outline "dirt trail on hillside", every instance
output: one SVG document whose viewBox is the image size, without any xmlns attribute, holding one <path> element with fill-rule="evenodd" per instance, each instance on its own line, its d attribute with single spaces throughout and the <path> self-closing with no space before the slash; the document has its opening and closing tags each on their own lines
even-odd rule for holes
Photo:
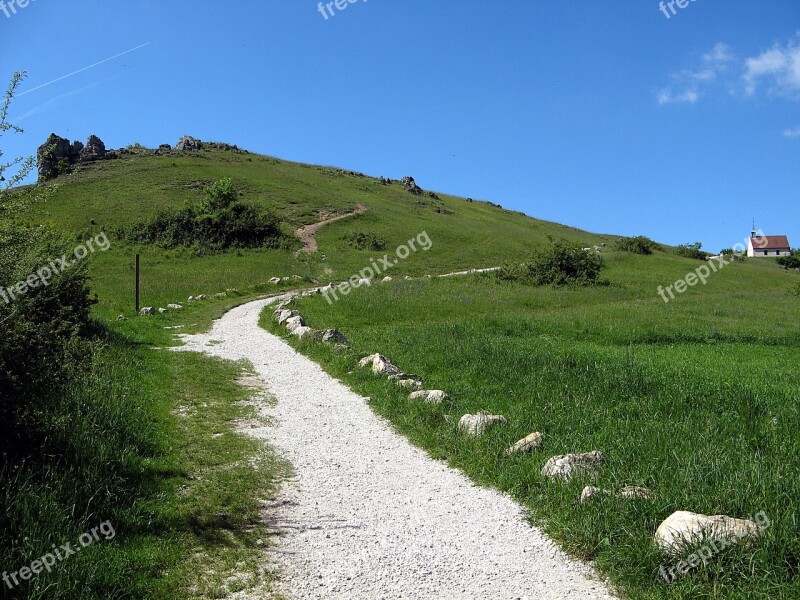
<svg viewBox="0 0 800 600">
<path fill-rule="evenodd" d="M 319 229 L 331 223 L 357 214 L 364 214 L 367 210 L 364 205 L 358 204 L 356 210 L 352 211 L 329 218 L 316 223 L 304 226 L 298 229 L 294 233 L 300 239 L 303 244 L 303 248 L 297 253 L 312 253 L 317 251 L 318 247 L 315 235 Z"/>
<path fill-rule="evenodd" d="M 260 598 L 276 591 L 290 598 L 365 600 L 405 598 L 424 599 L 608 600 L 614 597 L 590 566 L 566 556 L 541 530 L 528 524 L 525 510 L 506 494 L 476 485 L 462 473 L 416 447 L 372 411 L 367 400 L 331 376 L 280 338 L 257 326 L 262 309 L 279 298 L 254 301 L 229 310 L 207 333 L 180 336 L 186 345 L 179 350 L 197 351 L 231 360 L 248 360 L 276 402 L 263 401 L 257 408 L 268 425 L 248 432 L 274 446 L 294 466 L 294 478 L 283 484 L 277 501 L 267 506 L 265 515 L 277 535 L 277 546 L 265 549 L 262 567 L 278 571 L 277 590 L 255 590 L 235 595 L 239 598 Z"/>
</svg>

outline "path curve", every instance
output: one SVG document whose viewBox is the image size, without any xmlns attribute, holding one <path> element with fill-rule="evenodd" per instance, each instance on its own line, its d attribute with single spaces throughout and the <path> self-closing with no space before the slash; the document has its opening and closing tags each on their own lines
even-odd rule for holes
<svg viewBox="0 0 800 600">
<path fill-rule="evenodd" d="M 319 222 L 301 227 L 295 231 L 295 235 L 300 239 L 303 244 L 303 248 L 297 253 L 312 253 L 317 251 L 318 247 L 315 235 L 318 230 L 326 225 L 345 218 L 358 214 L 364 214 L 367 210 L 364 205 L 358 204 L 355 210 L 326 219 Z"/>
<path fill-rule="evenodd" d="M 229 311 L 205 334 L 179 336 L 186 344 L 178 349 L 204 352 L 224 359 L 248 359 L 278 402 L 260 409 L 272 424 L 256 431 L 294 464 L 296 476 L 284 485 L 268 516 L 282 533 L 277 546 L 265 555 L 265 566 L 276 568 L 281 575 L 277 590 L 290 598 L 315 598 L 359 600 L 390 599 L 608 599 L 614 597 L 590 567 L 567 557 L 538 529 L 530 526 L 520 505 L 503 493 L 474 485 L 465 475 L 413 446 L 370 409 L 365 400 L 279 338 L 258 327 L 259 313 L 278 297 L 247 303 Z"/>
</svg>

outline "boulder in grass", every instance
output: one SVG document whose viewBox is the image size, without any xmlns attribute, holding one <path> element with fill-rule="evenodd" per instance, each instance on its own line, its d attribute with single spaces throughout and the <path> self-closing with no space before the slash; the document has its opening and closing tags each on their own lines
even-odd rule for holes
<svg viewBox="0 0 800 600">
<path fill-rule="evenodd" d="M 603 456 L 598 450 L 586 453 L 561 455 L 555 456 L 548 460 L 541 471 L 542 475 L 554 479 L 559 479 L 568 480 L 575 476 L 593 476 L 597 474 L 603 462 Z"/>
<path fill-rule="evenodd" d="M 292 330 L 291 334 L 297 337 L 301 340 L 321 340 L 323 332 L 306 326 L 301 326 Z"/>
<path fill-rule="evenodd" d="M 363 368 L 367 366 L 372 364 L 376 358 L 380 356 L 380 355 L 376 353 L 365 357 L 360 360 L 358 364 L 359 368 Z"/>
<path fill-rule="evenodd" d="M 158 312 L 159 314 L 163 314 L 168 312 L 168 309 L 166 308 L 160 308 L 162 307 L 158 308 Z"/>
<path fill-rule="evenodd" d="M 657 547 L 666 554 L 675 555 L 683 553 L 687 548 L 706 543 L 712 543 L 717 547 L 725 547 L 737 544 L 743 541 L 750 545 L 758 538 L 762 531 L 769 523 L 768 518 L 764 524 L 748 519 L 739 519 L 723 515 L 708 516 L 687 511 L 676 511 L 660 524 L 655 534 L 654 540 Z"/>
<path fill-rule="evenodd" d="M 139 314 L 141 316 L 153 315 L 156 314 L 155 308 L 153 307 L 144 307 L 140 309 Z"/>
<path fill-rule="evenodd" d="M 582 491 L 580 499 L 580 503 L 584 503 L 594 498 L 600 496 L 634 500 L 648 500 L 652 498 L 652 491 L 648 488 L 636 486 L 627 486 L 622 488 L 617 492 L 610 490 L 603 489 L 593 486 L 586 486 Z"/>
<path fill-rule="evenodd" d="M 544 434 L 540 432 L 534 432 L 514 444 L 505 451 L 506 454 L 522 453 L 529 452 L 535 449 L 539 449 L 543 446 Z"/>
<path fill-rule="evenodd" d="M 449 397 L 443 390 L 419 390 L 411 393 L 408 397 L 408 399 L 413 401 L 420 400 L 429 404 L 439 404 Z"/>
<path fill-rule="evenodd" d="M 305 326 L 305 322 L 302 316 L 298 315 L 293 316 L 285 321 L 285 325 L 287 329 L 291 332 L 300 327 Z"/>
<path fill-rule="evenodd" d="M 285 309 L 276 314 L 276 319 L 278 324 L 282 324 L 286 323 L 289 319 L 300 316 L 300 312 L 296 310 L 291 310 Z"/>
<path fill-rule="evenodd" d="M 327 329 L 322 331 L 321 337 L 321 341 L 327 343 L 336 344 L 347 345 L 350 343 L 347 339 L 342 333 L 335 329 Z"/>
<path fill-rule="evenodd" d="M 490 428 L 498 424 L 506 425 L 507 421 L 505 417 L 501 415 L 492 415 L 485 411 L 480 411 L 475 414 L 464 414 L 459 421 L 458 426 L 459 430 L 466 435 L 479 436 L 483 434 Z"/>
<path fill-rule="evenodd" d="M 371 364 L 373 373 L 381 375 L 397 375 L 401 373 L 400 369 L 394 365 L 385 357 L 380 354 L 376 353 L 359 360 L 359 367 L 363 368 Z"/>
<path fill-rule="evenodd" d="M 416 379 L 410 378 L 405 378 L 401 379 L 397 379 L 397 385 L 404 388 L 417 390 L 421 390 L 423 386 L 422 381 Z"/>
<path fill-rule="evenodd" d="M 170 310 L 178 310 L 183 308 L 182 305 L 178 304 L 168 304 L 167 307 Z"/>
<path fill-rule="evenodd" d="M 274 277 L 269 280 L 270 285 L 271 284 L 276 285 L 280 283 L 281 283 L 281 279 L 277 277 Z"/>
</svg>

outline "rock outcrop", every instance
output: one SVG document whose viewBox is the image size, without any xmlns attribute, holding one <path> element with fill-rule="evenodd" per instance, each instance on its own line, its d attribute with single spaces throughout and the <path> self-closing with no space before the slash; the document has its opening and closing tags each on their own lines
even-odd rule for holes
<svg viewBox="0 0 800 600">
<path fill-rule="evenodd" d="M 203 143 L 199 140 L 190 136 L 184 136 L 180 138 L 175 146 L 175 150 L 184 151 L 197 151 L 203 149 Z"/>
<path fill-rule="evenodd" d="M 423 195 L 424 191 L 417 185 L 413 177 L 407 176 L 402 178 L 401 183 L 408 193 L 419 196 Z"/>
<path fill-rule="evenodd" d="M 72 143 L 67 139 L 52 133 L 47 140 L 37 150 L 37 165 L 39 181 L 47 181 L 64 174 L 71 172 L 75 165 L 110 158 L 116 158 L 115 154 L 107 152 L 104 143 L 96 135 L 91 135 L 88 139 L 86 145 L 76 141 Z"/>
</svg>

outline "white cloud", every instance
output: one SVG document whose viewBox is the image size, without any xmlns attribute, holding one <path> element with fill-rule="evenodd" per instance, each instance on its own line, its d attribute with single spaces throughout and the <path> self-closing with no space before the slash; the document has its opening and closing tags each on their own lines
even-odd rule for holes
<svg viewBox="0 0 800 600">
<path fill-rule="evenodd" d="M 689 90 L 676 94 L 668 89 L 663 89 L 658 94 L 658 104 L 663 105 L 673 103 L 684 103 L 695 104 L 699 99 L 699 94 L 695 91 Z"/>
<path fill-rule="evenodd" d="M 788 138 L 793 138 L 800 137 L 800 126 L 799 126 L 792 128 L 788 128 L 784 130 L 783 135 Z"/>
<path fill-rule="evenodd" d="M 712 49 L 711 51 L 703 55 L 703 60 L 708 63 L 723 64 L 733 61 L 735 57 L 730 47 L 726 44 L 722 42 L 718 42 Z"/>
<path fill-rule="evenodd" d="M 694 104 L 699 101 L 703 88 L 716 80 L 728 68 L 728 64 L 734 60 L 734 56 L 729 46 L 722 42 L 718 42 L 710 51 L 702 55 L 702 63 L 695 69 L 685 69 L 670 75 L 671 84 L 657 92 L 656 97 L 659 105 L 683 103 Z"/>
<path fill-rule="evenodd" d="M 753 95 L 761 83 L 766 83 L 770 92 L 800 99 L 800 48 L 794 39 L 784 46 L 777 44 L 770 49 L 757 56 L 746 59 L 744 65 L 745 71 L 743 77 L 747 94 Z"/>
</svg>

